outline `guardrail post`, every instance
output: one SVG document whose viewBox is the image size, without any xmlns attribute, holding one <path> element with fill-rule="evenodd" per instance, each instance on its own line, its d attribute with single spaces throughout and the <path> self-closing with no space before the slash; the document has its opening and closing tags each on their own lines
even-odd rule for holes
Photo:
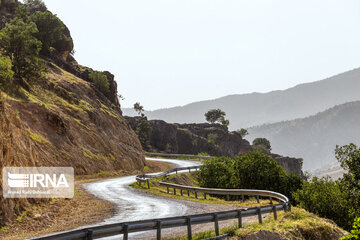
<svg viewBox="0 0 360 240">
<path fill-rule="evenodd" d="M 287 212 L 287 203 L 283 203 L 283 206 L 284 212 Z"/>
<path fill-rule="evenodd" d="M 147 181 L 147 186 L 149 190 L 150 188 L 149 179 L 145 180 Z"/>
<path fill-rule="evenodd" d="M 259 196 L 256 196 L 257 202 L 258 203 L 260 203 L 259 198 Z"/>
<path fill-rule="evenodd" d="M 169 195 L 169 187 L 167 185 L 167 192 Z"/>
<path fill-rule="evenodd" d="M 88 240 L 92 240 L 93 238 L 93 230 L 91 229 L 87 229 L 86 239 Z"/>
<path fill-rule="evenodd" d="M 240 209 L 238 212 L 238 227 L 241 228 L 242 228 L 242 212 Z"/>
<path fill-rule="evenodd" d="M 226 195 L 226 201 L 229 201 L 229 195 Z"/>
<path fill-rule="evenodd" d="M 161 240 L 161 221 L 157 221 L 157 240 Z"/>
<path fill-rule="evenodd" d="M 204 193 L 204 198 L 206 201 L 206 193 Z"/>
<path fill-rule="evenodd" d="M 190 174 L 191 170 L 189 167 L 189 172 Z"/>
<path fill-rule="evenodd" d="M 272 205 L 273 204 L 272 199 L 272 197 L 270 197 L 270 204 Z"/>
<path fill-rule="evenodd" d="M 184 190 L 180 189 L 181 196 L 183 196 L 183 191 Z"/>
<path fill-rule="evenodd" d="M 189 197 L 190 195 L 190 190 L 187 190 L 187 193 Z"/>
<path fill-rule="evenodd" d="M 277 206 L 273 205 L 272 209 L 275 221 L 276 219 L 277 221 L 277 212 L 276 207 Z"/>
<path fill-rule="evenodd" d="M 188 240 L 192 240 L 192 235 L 191 222 L 191 218 L 189 217 L 187 217 L 187 226 L 188 236 Z"/>
<path fill-rule="evenodd" d="M 261 207 L 257 208 L 258 218 L 260 224 L 262 224 L 262 219 L 261 208 L 259 208 Z"/>
<path fill-rule="evenodd" d="M 214 216 L 215 230 L 216 236 L 219 236 L 219 225 L 218 220 L 218 216 L 215 212 Z"/>
<path fill-rule="evenodd" d="M 123 240 L 128 240 L 128 226 L 129 225 L 125 224 L 123 226 Z"/>
<path fill-rule="evenodd" d="M 288 211 L 291 211 L 291 203 L 289 201 L 288 206 Z"/>
<path fill-rule="evenodd" d="M 242 196 L 242 200 L 244 203 L 245 199 L 244 195 L 242 195 Z"/>
<path fill-rule="evenodd" d="M 178 172 L 176 168 L 176 170 L 176 175 Z"/>
<path fill-rule="evenodd" d="M 176 188 L 174 188 L 173 194 L 176 195 Z"/>
<path fill-rule="evenodd" d="M 198 198 L 197 193 L 195 190 L 194 194 L 195 192 L 195 198 Z"/>
</svg>

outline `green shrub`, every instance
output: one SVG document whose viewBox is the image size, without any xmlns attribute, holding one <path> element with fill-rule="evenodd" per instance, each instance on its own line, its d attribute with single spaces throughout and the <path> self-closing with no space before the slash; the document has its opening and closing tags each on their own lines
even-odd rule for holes
<svg viewBox="0 0 360 240">
<path fill-rule="evenodd" d="M 329 178 L 320 178 L 314 177 L 311 182 L 305 182 L 302 188 L 295 192 L 293 196 L 300 207 L 301 207 L 322 217 L 325 217 L 333 220 L 340 226 L 348 229 L 349 225 L 352 221 L 349 217 L 348 212 L 348 206 L 347 200 L 344 195 L 338 183 L 333 181 Z"/>
<path fill-rule="evenodd" d="M 263 153 L 254 151 L 248 153 L 241 156 L 236 156 L 234 159 L 234 169 L 233 188 L 239 188 L 254 189 L 267 190 L 279 192 L 285 194 L 287 191 L 287 183 L 288 179 L 285 171 L 282 166 L 279 165 L 276 160 Z"/>
<path fill-rule="evenodd" d="M 38 32 L 35 23 L 31 22 L 25 22 L 19 18 L 14 18 L 11 22 L 4 27 L 0 32 L 0 51 L 6 56 L 11 59 L 12 63 L 12 69 L 14 73 L 14 77 L 19 80 L 34 80 L 42 77 L 46 69 L 44 62 L 38 56 L 42 43 L 33 36 Z"/>
<path fill-rule="evenodd" d="M 303 181 L 299 175 L 293 174 L 287 175 L 285 171 L 276 161 L 267 155 L 260 152 L 250 152 L 241 156 L 237 156 L 232 159 L 227 157 L 220 157 L 204 160 L 199 172 L 198 173 L 199 184 L 203 187 L 216 188 L 226 188 L 249 189 L 269 190 L 279 192 L 291 197 L 291 193 L 301 187 Z"/>
<path fill-rule="evenodd" d="M 14 73 L 12 70 L 12 64 L 11 60 L 7 57 L 3 56 L 0 54 L 0 84 L 5 84 L 9 82 L 13 79 L 13 75 Z"/>
<path fill-rule="evenodd" d="M 97 88 L 103 93 L 106 94 L 109 92 L 109 82 L 107 77 L 104 72 L 94 71 L 89 74 L 89 77 Z"/>
<path fill-rule="evenodd" d="M 62 40 L 64 38 L 63 33 L 65 26 L 61 20 L 55 15 L 48 11 L 43 12 L 37 11 L 31 15 L 31 20 L 36 24 L 38 31 L 35 36 L 38 40 L 42 42 L 41 54 L 46 55 L 50 55 L 50 48 L 53 47 L 58 40 Z"/>
<path fill-rule="evenodd" d="M 214 145 L 216 145 L 216 141 L 218 137 L 219 136 L 215 133 L 209 133 L 207 136 L 208 143 Z"/>
<path fill-rule="evenodd" d="M 203 160 L 203 164 L 202 164 L 198 173 L 199 184 L 201 187 L 216 188 L 232 188 L 231 181 L 233 174 L 233 162 L 230 158 L 226 157 L 219 157 L 217 158 L 207 159 Z"/>
<path fill-rule="evenodd" d="M 150 124 L 146 119 L 142 119 L 139 123 L 136 128 L 136 132 L 141 143 L 144 149 L 147 150 L 150 148 L 150 137 L 152 132 L 152 128 Z"/>
<path fill-rule="evenodd" d="M 354 221 L 353 228 L 350 232 L 350 234 L 341 238 L 341 240 L 351 240 L 360 239 L 360 218 L 356 218 Z"/>
<path fill-rule="evenodd" d="M 253 140 L 253 146 L 254 150 L 259 151 L 261 151 L 265 153 L 270 153 L 271 149 L 271 146 L 270 141 L 265 138 L 257 138 Z"/>
</svg>

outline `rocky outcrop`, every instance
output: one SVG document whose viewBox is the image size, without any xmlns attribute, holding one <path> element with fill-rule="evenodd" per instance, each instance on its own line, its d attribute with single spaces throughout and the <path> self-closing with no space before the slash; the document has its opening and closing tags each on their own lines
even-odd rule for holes
<svg viewBox="0 0 360 240">
<path fill-rule="evenodd" d="M 122 116 L 117 96 L 117 87 L 113 74 L 105 72 L 109 82 L 109 92 L 105 95 L 94 86 L 88 76 L 92 69 L 79 65 L 70 53 L 73 49 L 73 43 L 69 29 L 65 27 L 62 35 L 54 44 L 49 57 L 47 52 L 42 57 L 50 70 L 46 73 L 46 78 L 31 82 L 26 90 L 18 86 L 15 81 L 2 86 L 0 90 L 0 168 L 8 166 L 39 166 L 55 167 L 60 166 L 73 167 L 76 175 L 87 174 L 96 174 L 102 171 L 116 172 L 120 170 L 131 172 L 144 169 L 145 161 L 142 148 L 137 136 Z M 0 170 L 0 227 L 20 214 L 28 205 L 38 201 L 33 199 L 2 199 L 2 174 Z M 15 17 L 15 8 L 21 3 L 16 0 L 1 0 L 0 5 L 0 29 Z M 32 2 L 26 5 L 31 13 L 38 11 L 47 11 L 45 5 Z"/>
<path fill-rule="evenodd" d="M 91 83 L 89 75 L 94 69 L 80 65 L 71 54 L 74 48 L 74 44 L 71 35 L 70 31 L 64 23 L 63 36 L 54 43 L 52 50 L 49 56 L 42 56 L 48 58 L 58 66 L 62 68 L 76 76 L 82 79 Z M 0 1 L 0 29 L 4 27 L 6 23 L 10 22 L 15 16 L 15 11 L 17 6 L 23 4 L 17 1 L 2 0 L 4 1 Z M 109 83 L 109 92 L 104 95 L 111 103 L 116 108 L 120 111 L 120 105 L 118 100 L 117 91 L 117 84 L 114 79 L 114 75 L 107 71 L 104 72 L 108 79 Z M 37 11 L 49 11 L 45 5 L 39 4 L 30 4 L 26 5 L 31 14 Z"/>
<path fill-rule="evenodd" d="M 141 145 L 136 135 L 127 123 L 117 108 L 112 108 L 112 104 L 108 99 L 101 95 L 87 82 L 53 65 L 46 81 L 40 82 L 32 87 L 30 92 L 25 92 L 24 100 L 2 98 L 0 112 L 0 168 L 7 166 L 73 166 L 76 175 L 85 174 L 96 174 L 101 171 L 116 171 L 120 170 L 132 172 L 143 168 L 145 164 Z M 27 200 L 16 200 L 0 199 L 0 226 L 6 221 L 14 218 L 26 205 L 32 203 Z M 0 184 L 0 194 L 2 189 Z"/>
<path fill-rule="evenodd" d="M 237 131 L 229 132 L 227 127 L 217 124 L 210 124 L 206 123 L 198 124 L 170 124 L 160 120 L 149 120 L 152 130 L 150 137 L 150 142 L 151 150 L 159 152 L 182 154 L 192 154 L 207 153 L 213 156 L 227 156 L 232 157 L 243 154 L 252 150 L 252 147 L 248 141 L 242 138 L 240 134 Z M 275 154 L 270 154 L 272 158 L 276 159 L 279 164 L 284 167 L 285 171 L 288 173 L 294 172 L 302 175 L 302 170 L 301 162 L 295 158 L 286 157 Z M 133 129 L 136 130 L 138 124 L 142 118 L 140 117 L 129 117 L 125 116 L 125 118 Z M 142 146 L 146 148 L 148 146 Z"/>
<path fill-rule="evenodd" d="M 214 156 L 228 156 L 232 157 L 238 154 L 244 153 L 250 150 L 251 147 L 248 141 L 244 140 L 238 132 L 229 132 L 224 126 L 217 124 L 170 124 L 160 120 L 150 120 L 149 122 L 152 128 L 152 131 L 150 139 L 150 144 L 153 150 L 160 152 L 187 154 L 196 154 L 204 152 Z M 125 117 L 133 129 L 136 130 L 137 125 L 141 118 L 139 117 Z"/>
</svg>

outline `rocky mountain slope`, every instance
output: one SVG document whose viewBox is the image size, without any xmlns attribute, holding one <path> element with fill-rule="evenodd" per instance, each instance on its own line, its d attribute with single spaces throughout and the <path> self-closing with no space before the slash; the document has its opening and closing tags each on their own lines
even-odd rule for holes
<svg viewBox="0 0 360 240">
<path fill-rule="evenodd" d="M 131 171 L 143 169 L 145 161 L 141 145 L 136 135 L 123 117 L 117 97 L 117 86 L 111 73 L 105 72 L 109 86 L 109 91 L 104 95 L 89 79 L 89 73 L 93 71 L 92 69 L 79 65 L 70 54 L 73 46 L 69 30 L 65 28 L 64 35 L 71 44 L 66 44 L 61 47 L 53 49 L 51 56 L 43 58 L 47 66 L 48 70 L 44 79 L 39 79 L 25 87 L 18 85 L 15 80 L 10 84 L 0 86 L 0 168 L 7 166 L 47 166 L 51 167 L 64 166 L 73 167 L 76 175 L 83 174 L 96 174 L 102 171 Z M 40 200 L 28 199 L 3 199 L 2 194 L 2 172 L 0 172 L 0 228 L 5 222 L 13 219 L 30 204 Z M 16 1 L 3 1 L 0 10 L 1 27 L 8 23 L 13 16 L 15 9 L 20 3 Z"/>
<path fill-rule="evenodd" d="M 237 95 L 231 95 L 212 100 L 197 102 L 183 106 L 144 112 L 149 119 L 160 119 L 170 123 L 200 123 L 205 121 L 204 114 L 210 109 L 219 108 L 226 112 L 226 118 L 230 120 L 230 129 L 236 129 L 249 127 L 263 124 L 305 117 L 318 113 L 336 105 L 352 101 L 360 100 L 360 80 L 360 69 L 356 69 L 329 78 L 321 81 L 303 84 L 281 91 L 275 91 L 267 93 L 256 93 Z M 124 115 L 131 116 L 135 116 L 133 109 L 123 109 Z"/>
<path fill-rule="evenodd" d="M 182 154 L 193 154 L 206 153 L 215 156 L 227 156 L 231 157 L 243 154 L 252 150 L 252 147 L 248 141 L 242 138 L 240 134 L 235 131 L 229 132 L 227 127 L 217 124 L 171 124 L 161 120 L 151 120 L 147 122 L 151 125 L 152 130 L 149 141 L 150 149 L 151 151 L 160 152 Z M 302 167 L 297 158 L 285 157 L 275 154 L 271 154 L 272 157 L 277 160 L 279 164 L 283 166 L 287 173 L 294 172 L 302 175 Z M 142 118 L 140 117 L 125 117 L 131 127 L 136 131 L 138 125 Z"/>
<path fill-rule="evenodd" d="M 336 106 L 318 114 L 305 118 L 271 124 L 255 127 L 249 129 L 250 135 L 246 138 L 253 139 L 261 136 L 269 139 L 273 150 L 281 154 L 298 156 L 304 158 L 304 169 L 317 169 L 336 161 L 334 152 L 336 145 L 343 145 L 351 143 L 360 144 L 360 101 L 356 101 Z"/>
</svg>

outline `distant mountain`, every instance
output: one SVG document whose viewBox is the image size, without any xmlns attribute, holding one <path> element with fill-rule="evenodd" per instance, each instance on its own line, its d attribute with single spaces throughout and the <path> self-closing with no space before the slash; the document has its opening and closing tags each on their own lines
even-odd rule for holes
<svg viewBox="0 0 360 240">
<path fill-rule="evenodd" d="M 312 115 L 339 104 L 341 104 L 352 101 L 360 100 L 360 68 L 331 77 L 321 81 L 303 84 L 281 91 L 274 91 L 267 93 L 256 93 L 237 95 L 231 95 L 216 99 L 192 103 L 184 106 L 145 112 L 149 119 L 159 119 L 173 123 L 200 123 L 205 121 L 204 113 L 213 108 L 219 108 L 225 111 L 230 122 L 230 129 L 244 128 L 263 124 L 295 119 Z M 124 115 L 131 116 L 135 115 L 134 110 L 125 108 L 123 111 Z"/>
<path fill-rule="evenodd" d="M 251 141 L 257 137 L 264 137 L 270 140 L 273 151 L 283 155 L 295 156 L 304 158 L 304 170 L 317 169 L 332 164 L 336 161 L 334 151 L 336 145 L 344 145 L 352 142 L 358 145 L 360 144 L 360 101 L 356 101 L 336 106 L 323 112 L 317 114 L 306 118 L 287 121 L 250 128 L 248 129 L 250 134 L 246 137 Z"/>
</svg>

